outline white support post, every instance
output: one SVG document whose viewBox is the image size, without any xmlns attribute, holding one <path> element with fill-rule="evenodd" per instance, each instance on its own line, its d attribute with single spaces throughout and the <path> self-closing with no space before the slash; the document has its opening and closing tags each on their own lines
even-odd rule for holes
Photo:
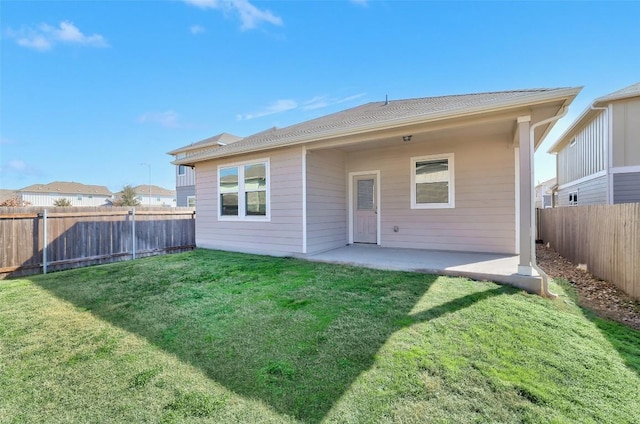
<svg viewBox="0 0 640 424">
<path fill-rule="evenodd" d="M 135 214 L 135 207 L 133 207 L 131 212 L 132 222 L 132 259 L 136 260 L 136 249 L 137 251 L 136 242 L 136 235 Z"/>
<path fill-rule="evenodd" d="M 519 225 L 519 255 L 518 274 L 529 276 L 533 276 L 533 270 L 531 262 L 532 246 L 531 240 L 533 236 L 531 223 L 532 223 L 532 194 L 533 181 L 532 156 L 530 134 L 530 128 L 531 116 L 522 116 L 517 119 L 518 127 L 519 149 L 519 168 L 520 172 L 519 185 L 520 216 Z"/>
<path fill-rule="evenodd" d="M 48 239 L 47 232 L 48 234 L 47 227 L 47 209 L 44 209 L 43 212 L 42 216 L 43 220 L 43 248 L 42 252 L 43 262 L 43 274 L 47 274 L 47 260 L 48 262 L 47 253 Z"/>
</svg>

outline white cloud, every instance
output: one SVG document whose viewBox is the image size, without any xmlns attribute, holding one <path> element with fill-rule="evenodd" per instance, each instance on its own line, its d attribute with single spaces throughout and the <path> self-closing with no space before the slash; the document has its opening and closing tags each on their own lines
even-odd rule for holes
<svg viewBox="0 0 640 424">
<path fill-rule="evenodd" d="M 295 109 L 299 106 L 295 100 L 287 99 L 282 100 L 278 100 L 260 111 L 247 114 L 238 114 L 237 117 L 238 120 L 248 120 L 284 112 L 290 110 Z"/>
<path fill-rule="evenodd" d="M 15 159 L 7 162 L 2 166 L 0 166 L 0 172 L 4 174 L 8 174 L 12 178 L 16 179 L 20 179 L 26 176 L 38 176 L 42 173 L 39 170 L 27 164 L 24 160 Z"/>
<path fill-rule="evenodd" d="M 12 160 L 8 162 L 8 169 L 13 171 L 20 172 L 27 170 L 27 166 L 25 162 L 21 160 Z"/>
<path fill-rule="evenodd" d="M 238 14 L 242 24 L 240 29 L 245 30 L 256 28 L 260 23 L 264 22 L 279 26 L 283 24 L 282 18 L 273 14 L 271 11 L 264 9 L 259 9 L 247 0 L 183 0 L 188 4 L 204 9 L 219 9 L 226 13 L 231 13 Z"/>
<path fill-rule="evenodd" d="M 197 25 L 191 25 L 189 29 L 192 34 L 195 35 L 206 32 L 205 31 L 205 29 L 203 26 Z"/>
<path fill-rule="evenodd" d="M 310 111 L 352 101 L 362 97 L 366 95 L 366 93 L 359 93 L 357 94 L 340 98 L 330 97 L 325 95 L 313 97 L 310 100 L 304 101 L 300 104 L 296 101 L 292 99 L 277 100 L 262 110 L 256 112 L 245 114 L 240 114 L 236 115 L 237 120 L 249 120 L 288 111 L 296 109 L 300 109 L 304 111 Z"/>
<path fill-rule="evenodd" d="M 366 92 L 357 94 L 342 98 L 331 98 L 327 96 L 318 96 L 311 99 L 302 103 L 302 109 L 306 111 L 324 108 L 332 105 L 339 104 L 351 101 L 362 97 L 366 95 Z"/>
<path fill-rule="evenodd" d="M 85 35 L 72 23 L 68 21 L 61 21 L 58 27 L 54 27 L 47 24 L 42 24 L 35 28 L 31 27 L 23 27 L 19 30 L 8 29 L 6 33 L 10 38 L 14 38 L 19 46 L 42 51 L 48 50 L 58 43 L 62 43 L 82 45 L 90 47 L 107 47 L 109 46 L 105 38 L 100 34 Z"/>
<path fill-rule="evenodd" d="M 173 111 L 166 111 L 164 112 L 147 112 L 139 116 L 136 120 L 140 123 L 153 123 L 168 128 L 178 128 L 184 126 L 179 122 L 179 118 L 177 113 Z"/>
</svg>

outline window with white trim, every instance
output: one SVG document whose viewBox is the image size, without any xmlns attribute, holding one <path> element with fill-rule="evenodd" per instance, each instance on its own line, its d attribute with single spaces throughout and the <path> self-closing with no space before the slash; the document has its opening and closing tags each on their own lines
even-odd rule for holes
<svg viewBox="0 0 640 424">
<path fill-rule="evenodd" d="M 576 191 L 569 193 L 569 205 L 578 205 L 578 192 Z"/>
<path fill-rule="evenodd" d="M 416 157 L 411 158 L 411 209 L 417 209 L 442 208 L 455 208 L 454 171 L 454 153 L 449 154 L 435 155 Z"/>
<path fill-rule="evenodd" d="M 187 196 L 187 207 L 196 207 L 196 196 Z"/>
<path fill-rule="evenodd" d="M 269 160 L 265 160 L 231 165 L 218 166 L 218 185 L 219 203 L 218 218 L 224 220 L 268 220 L 270 216 L 269 193 Z"/>
<path fill-rule="evenodd" d="M 178 165 L 178 175 L 180 176 L 184 176 L 186 173 L 186 166 L 184 165 Z"/>
</svg>

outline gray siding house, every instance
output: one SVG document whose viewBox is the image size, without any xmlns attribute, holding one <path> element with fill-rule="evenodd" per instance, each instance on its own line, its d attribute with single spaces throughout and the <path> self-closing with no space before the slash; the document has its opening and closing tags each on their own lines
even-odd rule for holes
<svg viewBox="0 0 640 424">
<path fill-rule="evenodd" d="M 178 207 L 196 207 L 196 175 L 192 166 L 182 165 L 175 165 L 176 187 L 176 201 Z M 174 159 L 179 159 L 189 155 L 206 152 L 214 148 L 232 143 L 242 138 L 228 133 L 223 133 L 218 135 L 202 140 L 172 151 L 167 154 L 174 156 Z"/>
<path fill-rule="evenodd" d="M 188 146 L 169 152 L 177 157 L 172 164 L 196 168 L 195 190 L 197 199 L 196 243 L 199 247 L 282 256 L 305 256 L 358 243 L 383 247 L 514 254 L 519 256 L 519 265 L 512 270 L 514 274 L 533 276 L 532 227 L 533 198 L 532 153 L 578 93 L 580 88 L 561 88 L 510 91 L 374 102 L 283 128 L 273 128 L 227 144 L 198 149 Z"/>
<path fill-rule="evenodd" d="M 557 178 L 557 185 L 554 189 L 554 195 L 557 200 L 556 206 L 629 203 L 640 202 L 640 82 L 597 99 L 593 102 L 565 132 L 550 149 L 549 153 L 556 154 Z"/>
</svg>

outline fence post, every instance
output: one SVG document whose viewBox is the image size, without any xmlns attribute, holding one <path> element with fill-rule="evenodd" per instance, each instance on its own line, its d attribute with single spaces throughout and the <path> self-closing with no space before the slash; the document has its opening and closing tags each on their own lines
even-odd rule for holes
<svg viewBox="0 0 640 424">
<path fill-rule="evenodd" d="M 135 217 L 135 207 L 133 207 L 131 212 L 132 218 L 132 251 L 133 249 L 132 255 L 132 259 L 136 260 L 136 248 L 137 250 L 136 243 L 136 238 Z"/>
<path fill-rule="evenodd" d="M 47 228 L 47 209 L 44 209 L 42 214 L 43 222 L 43 274 L 47 274 L 47 247 L 48 243 Z"/>
</svg>

